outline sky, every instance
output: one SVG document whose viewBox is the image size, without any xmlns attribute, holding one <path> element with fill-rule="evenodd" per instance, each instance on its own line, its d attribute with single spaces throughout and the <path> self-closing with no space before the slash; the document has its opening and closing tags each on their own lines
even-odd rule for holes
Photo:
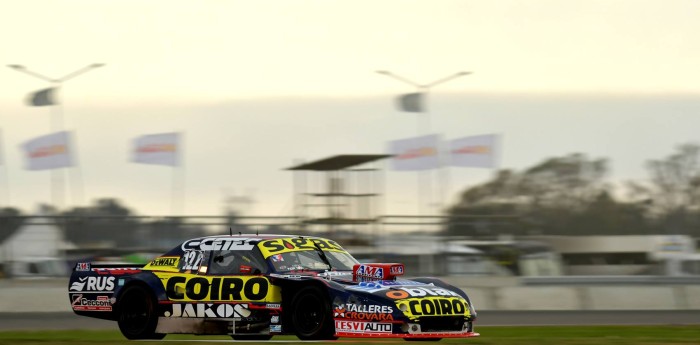
<svg viewBox="0 0 700 345">
<path fill-rule="evenodd" d="M 292 174 L 284 169 L 299 161 L 311 161 L 340 153 L 384 153 L 388 141 L 434 132 L 446 139 L 497 132 L 503 139 L 501 168 L 524 169 L 550 157 L 576 152 L 611 160 L 610 181 L 646 180 L 645 161 L 666 157 L 681 143 L 698 142 L 700 99 L 700 46 L 698 42 L 700 2 L 692 1 L 242 1 L 0 1 L 0 63 L 17 64 L 55 79 L 92 63 L 106 64 L 66 82 L 60 92 L 65 128 L 76 136 L 78 165 L 68 174 L 65 207 L 83 206 L 100 197 L 115 197 L 143 215 L 170 215 L 173 183 L 184 182 L 184 214 L 221 214 L 225 196 L 248 194 L 256 202 L 245 210 L 252 215 L 289 215 L 292 211 Z M 32 212 L 38 203 L 51 201 L 49 171 L 25 171 L 21 143 L 50 132 L 50 108 L 25 106 L 26 96 L 48 83 L 5 67 L 0 68 L 0 124 L 3 166 L 0 170 L 0 202 Z M 184 167 L 179 172 L 167 167 L 129 163 L 129 142 L 140 135 L 174 131 L 184 132 Z M 423 85 L 463 70 L 474 73 L 431 88 L 427 115 L 398 112 L 393 97 L 415 89 L 376 72 L 386 69 Z M 416 209 L 417 174 L 386 170 L 384 213 L 438 212 Z M 463 188 L 487 181 L 494 171 L 484 169 L 452 168 L 434 176 L 432 191 L 436 195 L 438 180 L 448 189 L 442 203 L 452 203 Z M 430 116 L 430 128 L 417 128 L 420 116 Z"/>
</svg>

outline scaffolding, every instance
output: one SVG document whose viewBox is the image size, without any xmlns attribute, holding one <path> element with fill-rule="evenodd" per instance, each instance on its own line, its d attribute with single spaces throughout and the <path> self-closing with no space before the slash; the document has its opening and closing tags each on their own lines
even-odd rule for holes
<svg viewBox="0 0 700 345">
<path fill-rule="evenodd" d="M 346 231 L 353 233 L 363 227 L 371 231 L 372 225 L 378 222 L 379 216 L 381 192 L 383 188 L 383 178 L 382 169 L 378 168 L 378 162 L 392 155 L 338 155 L 299 165 L 286 169 L 294 172 L 294 212 L 304 230 L 324 230 L 334 234 Z"/>
</svg>

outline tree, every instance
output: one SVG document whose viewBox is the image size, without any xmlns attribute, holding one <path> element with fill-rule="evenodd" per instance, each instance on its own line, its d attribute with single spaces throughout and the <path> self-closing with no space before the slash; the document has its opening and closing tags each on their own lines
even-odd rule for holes
<svg viewBox="0 0 700 345">
<path fill-rule="evenodd" d="M 497 172 L 493 179 L 485 183 L 468 189 L 462 193 L 460 201 L 449 210 L 450 222 L 446 230 L 451 235 L 507 234 L 514 235 L 537 234 L 579 235 L 586 234 L 611 234 L 649 231 L 646 216 L 646 209 L 637 203 L 620 203 L 611 196 L 610 187 L 604 180 L 607 173 L 607 159 L 590 159 L 582 154 L 572 154 L 566 156 L 550 158 L 522 172 L 504 170 Z M 467 215 L 491 216 L 470 222 L 463 221 Z"/>
<path fill-rule="evenodd" d="M 121 204 L 120 200 L 109 198 L 97 199 L 92 206 L 75 208 L 69 210 L 61 214 L 65 219 L 65 233 L 66 239 L 81 246 L 114 247 L 119 247 L 134 246 L 140 240 L 137 232 L 141 224 L 135 219 L 129 217 L 134 215 L 131 210 Z"/>
<path fill-rule="evenodd" d="M 522 175 L 518 193 L 528 198 L 532 204 L 540 206 L 579 210 L 584 207 L 597 197 L 601 192 L 607 189 L 604 178 L 607 173 L 607 161 L 603 159 L 597 159 L 589 160 L 585 155 L 577 153 L 566 156 L 551 158 L 525 171 Z"/>
<path fill-rule="evenodd" d="M 8 238 L 14 234 L 22 225 L 24 222 L 21 211 L 17 209 L 8 207 L 0 209 L 0 244 L 4 242 Z"/>
<path fill-rule="evenodd" d="M 647 163 L 648 168 L 651 176 L 652 188 L 649 192 L 653 198 L 655 206 L 662 212 L 672 212 L 681 209 L 696 209 L 700 208 L 700 146 L 693 144 L 685 144 L 678 147 L 675 153 L 665 158 L 658 160 L 652 160 Z"/>
<path fill-rule="evenodd" d="M 700 235 L 700 147 L 696 144 L 684 144 L 676 147 L 676 152 L 664 158 L 650 161 L 646 164 L 651 178 L 651 186 L 637 185 L 637 194 L 646 196 L 653 204 L 653 210 L 664 233 Z"/>
</svg>

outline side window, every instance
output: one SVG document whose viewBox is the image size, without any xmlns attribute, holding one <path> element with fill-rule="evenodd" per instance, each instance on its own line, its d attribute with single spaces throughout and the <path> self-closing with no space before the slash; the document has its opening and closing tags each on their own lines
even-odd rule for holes
<svg viewBox="0 0 700 345">
<path fill-rule="evenodd" d="M 265 263 L 259 255 L 252 251 L 234 250 L 229 251 L 216 251 L 212 253 L 211 262 L 209 267 L 208 274 L 213 275 L 250 275 L 265 273 L 267 271 Z"/>
</svg>

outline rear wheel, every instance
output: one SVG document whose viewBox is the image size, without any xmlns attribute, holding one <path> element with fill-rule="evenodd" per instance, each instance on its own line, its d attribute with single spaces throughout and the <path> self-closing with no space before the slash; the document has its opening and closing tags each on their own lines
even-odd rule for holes
<svg viewBox="0 0 700 345">
<path fill-rule="evenodd" d="M 158 317 L 156 314 L 156 302 L 149 292 L 145 289 L 139 286 L 132 286 L 127 288 L 121 296 L 117 307 L 118 315 L 118 325 L 121 332 L 126 338 L 131 340 L 142 339 L 161 339 L 165 337 L 165 334 L 155 333 L 158 321 Z"/>
<path fill-rule="evenodd" d="M 291 318 L 294 332 L 300 340 L 331 340 L 336 339 L 330 304 L 326 295 L 322 290 L 314 286 L 310 286 L 300 290 L 293 298 L 291 306 Z"/>
</svg>

